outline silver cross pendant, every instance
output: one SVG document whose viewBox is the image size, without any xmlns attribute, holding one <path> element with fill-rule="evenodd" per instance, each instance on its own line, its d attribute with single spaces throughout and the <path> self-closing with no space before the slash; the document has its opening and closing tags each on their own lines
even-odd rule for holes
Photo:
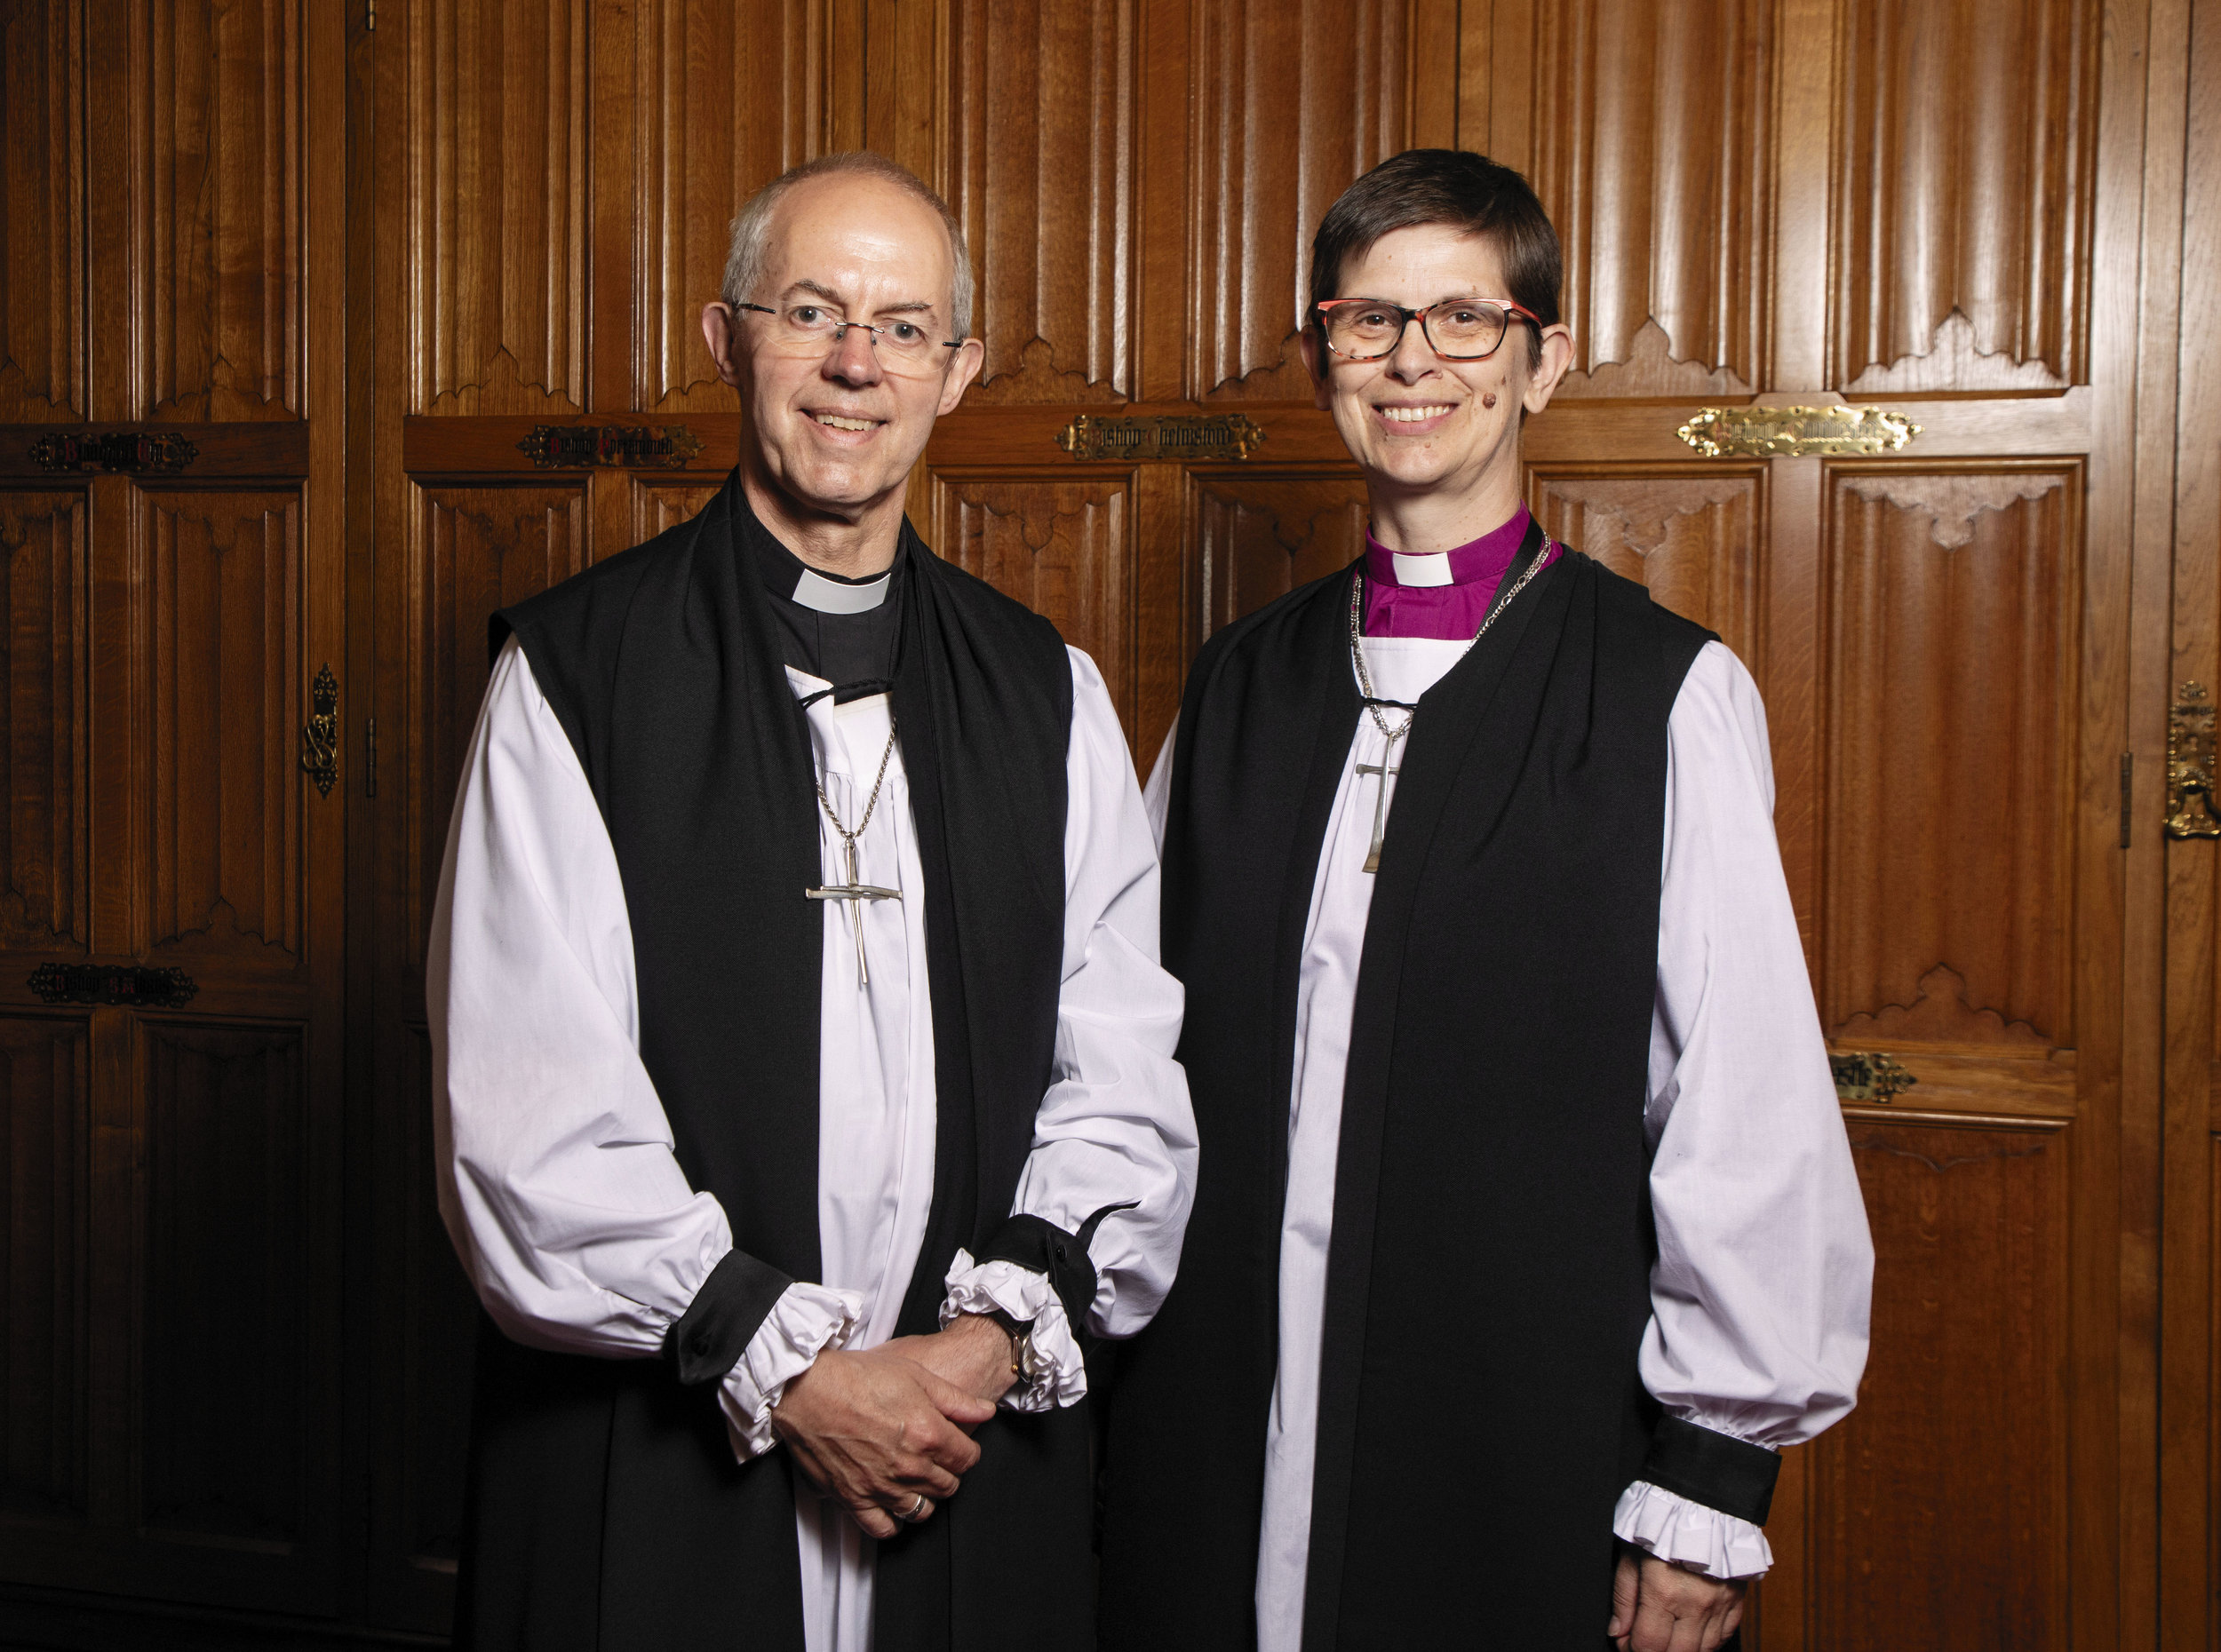
<svg viewBox="0 0 2221 1652">
<path fill-rule="evenodd" d="M 1356 768 L 1357 774 L 1377 776 L 1376 806 L 1370 850 L 1362 869 L 1366 874 L 1377 874 L 1383 850 L 1387 800 L 1387 777 L 1400 774 L 1400 767 L 1389 766 L 1388 760 L 1392 756 L 1395 743 L 1402 735 L 1400 731 L 1389 738 L 1381 764 L 1358 764 Z"/>
<path fill-rule="evenodd" d="M 835 901 L 847 902 L 852 921 L 858 964 L 860 989 L 870 986 L 863 924 L 864 903 L 872 901 L 903 899 L 900 891 L 860 883 L 855 841 L 848 840 L 846 846 L 848 878 L 846 884 L 806 889 L 807 898 L 816 901 Z"/>
</svg>

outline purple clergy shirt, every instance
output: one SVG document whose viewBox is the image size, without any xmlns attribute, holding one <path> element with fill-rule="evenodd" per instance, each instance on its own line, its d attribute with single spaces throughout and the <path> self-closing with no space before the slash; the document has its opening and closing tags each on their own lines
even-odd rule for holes
<svg viewBox="0 0 2221 1652">
<path fill-rule="evenodd" d="M 1476 540 L 1441 554 L 1420 557 L 1399 556 L 1366 534 L 1364 628 L 1365 635 L 1467 641 L 1477 634 L 1503 576 L 1526 536 L 1532 517 L 1524 504 L 1507 523 Z M 1556 542 L 1548 542 L 1541 559 L 1545 565 L 1559 553 Z"/>
</svg>

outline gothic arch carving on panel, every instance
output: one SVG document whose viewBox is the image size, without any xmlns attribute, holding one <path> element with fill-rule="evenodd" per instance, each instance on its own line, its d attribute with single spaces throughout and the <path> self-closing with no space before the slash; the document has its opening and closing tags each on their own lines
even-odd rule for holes
<svg viewBox="0 0 2221 1652">
<path fill-rule="evenodd" d="M 2092 0 L 1927 0 L 1924 4 L 1849 7 L 1837 27 L 1831 261 L 1834 275 L 1827 384 L 1851 392 L 2046 388 L 2083 381 L 2087 357 L 2101 6 Z"/>
<path fill-rule="evenodd" d="M 393 17 L 406 32 L 408 126 L 417 136 L 409 147 L 404 225 L 410 250 L 409 303 L 412 316 L 410 411 L 446 414 L 579 411 L 585 401 L 588 87 L 587 0 L 517 7 L 495 0 L 427 0 Z"/>
<path fill-rule="evenodd" d="M 62 941 L 82 948 L 86 942 L 85 872 L 81 842 L 85 825 L 85 670 L 88 655 L 85 572 L 86 495 L 0 492 L 0 558 L 4 560 L 4 580 L 0 582 L 0 624 L 7 642 L 0 695 L 5 737 L 0 745 L 0 944 L 48 951 Z"/>
<path fill-rule="evenodd" d="M 297 764 L 308 674 L 301 657 L 300 502 L 298 495 L 179 493 L 142 496 L 139 512 L 148 577 L 149 740 L 152 814 L 148 863 L 148 926 L 155 948 L 222 956 L 228 963 L 260 971 L 290 971 L 299 959 L 302 777 Z"/>
<path fill-rule="evenodd" d="M 1186 287 L 1187 392 L 1194 398 L 1309 400 L 1311 390 L 1294 343 L 1307 296 L 1310 241 L 1328 206 L 1355 177 L 1409 144 L 1411 20 L 1409 0 L 1318 0 L 1297 9 L 1279 0 L 1227 0 L 1195 9 L 1188 55 L 1190 109 L 1188 152 L 1192 156 L 1191 267 Z"/>
<path fill-rule="evenodd" d="M 132 155 L 139 256 L 146 262 L 131 294 L 143 319 L 130 337 L 133 378 L 129 417 L 218 420 L 295 417 L 303 413 L 300 373 L 304 259 L 299 180 L 303 156 L 300 19 L 297 0 L 202 0 L 137 13 L 107 49 L 123 51 L 130 66 L 129 96 L 136 107 L 105 117 L 130 121 L 142 136 Z"/>
<path fill-rule="evenodd" d="M 988 353 L 975 399 L 985 403 L 1116 400 L 1133 396 L 1134 269 L 1139 157 L 1135 107 L 1138 0 L 1110 0 L 1086 6 L 1037 0 L 959 0 L 952 17 L 954 92 L 948 198 L 966 228 L 980 283 L 974 326 Z"/>
<path fill-rule="evenodd" d="M 26 0 L 0 6 L 0 60 L 8 68 L 7 95 L 0 99 L 0 182 L 11 221 L 0 243 L 0 422 L 30 422 L 85 417 L 87 402 L 82 326 L 85 261 L 83 24 L 80 0 Z"/>
<path fill-rule="evenodd" d="M 1902 356 L 1889 364 L 1870 364 L 1845 390 L 1849 395 L 1898 394 L 1947 390 L 2037 391 L 2064 388 L 2067 381 L 2038 360 L 2017 361 L 2006 352 L 1985 352 L 1980 346 L 1974 326 L 1962 311 L 1954 307 L 1934 332 L 1928 350 Z"/>
<path fill-rule="evenodd" d="M 1565 255 L 1564 318 L 1572 330 L 1578 377 L 1566 387 L 1568 395 L 1744 394 L 1760 381 L 1771 213 L 1766 182 L 1773 123 L 1773 7 L 1764 0 L 1706 0 L 1701 4 L 1660 7 L 1645 0 L 1578 0 L 1535 9 L 1532 179 L 1559 233 Z"/>
<path fill-rule="evenodd" d="M 1353 473 L 1266 476 L 1198 475 L 1190 480 L 1191 543 L 1198 560 L 1200 634 L 1206 636 L 1284 592 L 1346 565 L 1362 552 L 1366 523 L 1366 496 L 1363 481 Z"/>
<path fill-rule="evenodd" d="M 1533 480 L 1539 515 L 1548 532 L 1619 573 L 1644 583 L 1660 603 L 1716 631 L 1746 662 L 1755 661 L 1759 539 L 1763 530 L 1763 477 L 1754 472 L 1701 472 L 1678 466 L 1656 473 L 1587 475 L 1538 470 Z"/>
<path fill-rule="evenodd" d="M 1946 472 L 1894 470 L 1845 473 L 1843 485 L 1863 499 L 1887 502 L 1897 509 L 1926 520 L 1930 542 L 1944 549 L 1958 549 L 1971 544 L 1980 515 L 2005 510 L 2019 502 L 2039 499 L 2062 487 L 2065 474 L 2058 471 Z"/>
<path fill-rule="evenodd" d="M 1052 620 L 1068 642 L 1087 653 L 1103 674 L 1107 690 L 1132 732 L 1134 684 L 1129 482 L 1124 476 L 1051 481 L 1030 476 L 951 475 L 934 474 L 931 512 L 934 548 L 941 554 Z"/>
<path fill-rule="evenodd" d="M 2052 1044 L 2025 1020 L 2010 1020 L 1996 1010 L 1970 1004 L 1965 977 L 1946 965 L 1939 964 L 1919 977 L 1916 994 L 1910 1004 L 1887 1004 L 1872 1012 L 1860 1012 L 1846 1018 L 1831 1029 L 1831 1037 L 1845 1044 L 1887 1044 L 1892 1042 L 2002 1044 L 2023 1046 L 2034 1052 L 2049 1052 Z"/>
<path fill-rule="evenodd" d="M 1710 398 L 1747 396 L 1752 388 L 1727 367 L 1708 369 L 1700 361 L 1674 360 L 1666 330 L 1653 319 L 1646 319 L 1634 336 L 1624 360 L 1598 361 L 1589 372 L 1573 369 L 1565 375 L 1556 393 L 1566 397 Z M 1581 345 L 1576 338 L 1577 356 Z"/>
<path fill-rule="evenodd" d="M 1926 1035 L 1986 1044 L 2074 1045 L 2074 874 L 2081 596 L 2079 472 L 2065 463 L 2049 472 L 1837 470 L 1827 477 L 1822 572 L 1822 897 L 1817 977 L 1824 1025 L 1927 1029 Z"/>
<path fill-rule="evenodd" d="M 637 203 L 637 383 L 633 406 L 665 412 L 732 411 L 735 398 L 718 378 L 699 327 L 700 310 L 720 291 L 731 222 L 748 196 L 792 166 L 832 148 L 856 147 L 836 138 L 834 105 L 851 94 L 861 104 L 861 85 L 834 87 L 840 76 L 861 83 L 864 53 L 836 35 L 826 0 L 789 0 L 789 4 L 737 9 L 725 0 L 634 0 L 632 33 L 633 194 Z M 596 387 L 597 407 L 614 407 L 606 387 Z"/>
</svg>

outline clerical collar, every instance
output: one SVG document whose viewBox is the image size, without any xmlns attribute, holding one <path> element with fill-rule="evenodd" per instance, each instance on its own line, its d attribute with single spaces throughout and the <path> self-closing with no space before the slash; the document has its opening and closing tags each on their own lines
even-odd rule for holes
<svg viewBox="0 0 2221 1652">
<path fill-rule="evenodd" d="M 1365 562 L 1365 585 L 1363 628 L 1365 635 L 1466 641 L 1476 634 L 1509 568 L 1521 560 L 1522 549 L 1542 537 L 1524 504 L 1507 523 L 1472 542 L 1443 553 L 1411 556 L 1391 552 L 1366 533 Z M 1544 540 L 1539 549 L 1545 562 L 1556 555 L 1556 545 Z"/>
<path fill-rule="evenodd" d="M 870 578 L 854 579 L 810 568 L 767 530 L 764 537 L 762 567 L 767 585 L 776 594 L 821 614 L 848 615 L 864 613 L 879 608 L 886 600 L 894 580 L 896 567 Z"/>
<path fill-rule="evenodd" d="M 1391 552 L 1367 532 L 1365 541 L 1368 578 L 1389 585 L 1418 588 L 1468 584 L 1480 580 L 1499 581 L 1525 539 L 1532 516 L 1524 503 L 1505 524 L 1475 540 L 1441 554 L 1410 555 Z"/>
<path fill-rule="evenodd" d="M 748 535 L 780 637 L 784 663 L 838 686 L 894 677 L 907 552 L 899 548 L 895 563 L 887 572 L 866 580 L 848 580 L 809 568 L 766 529 Z"/>
</svg>

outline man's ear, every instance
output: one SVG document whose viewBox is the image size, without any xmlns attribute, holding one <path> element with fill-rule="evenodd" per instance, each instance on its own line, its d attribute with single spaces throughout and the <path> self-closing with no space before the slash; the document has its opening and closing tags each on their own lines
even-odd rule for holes
<svg viewBox="0 0 2221 1652">
<path fill-rule="evenodd" d="M 1529 376 L 1522 403 L 1524 412 L 1536 415 L 1546 408 L 1572 363 L 1573 354 L 1570 330 L 1562 323 L 1544 328 L 1540 337 L 1540 360 Z"/>
<path fill-rule="evenodd" d="M 720 299 L 706 303 L 702 313 L 702 324 L 705 339 L 720 379 L 725 384 L 736 389 L 740 387 L 738 320 L 733 309 Z"/>
<path fill-rule="evenodd" d="M 1328 363 L 1323 363 L 1321 336 L 1316 328 L 1306 324 L 1300 335 L 1300 347 L 1305 365 L 1314 386 L 1314 404 L 1319 410 L 1331 410 L 1331 397 L 1325 372 Z"/>
<path fill-rule="evenodd" d="M 978 376 L 983 365 L 983 343 L 976 338 L 967 338 L 956 353 L 944 378 L 942 396 L 936 412 L 936 417 L 953 411 L 966 391 Z"/>
</svg>

